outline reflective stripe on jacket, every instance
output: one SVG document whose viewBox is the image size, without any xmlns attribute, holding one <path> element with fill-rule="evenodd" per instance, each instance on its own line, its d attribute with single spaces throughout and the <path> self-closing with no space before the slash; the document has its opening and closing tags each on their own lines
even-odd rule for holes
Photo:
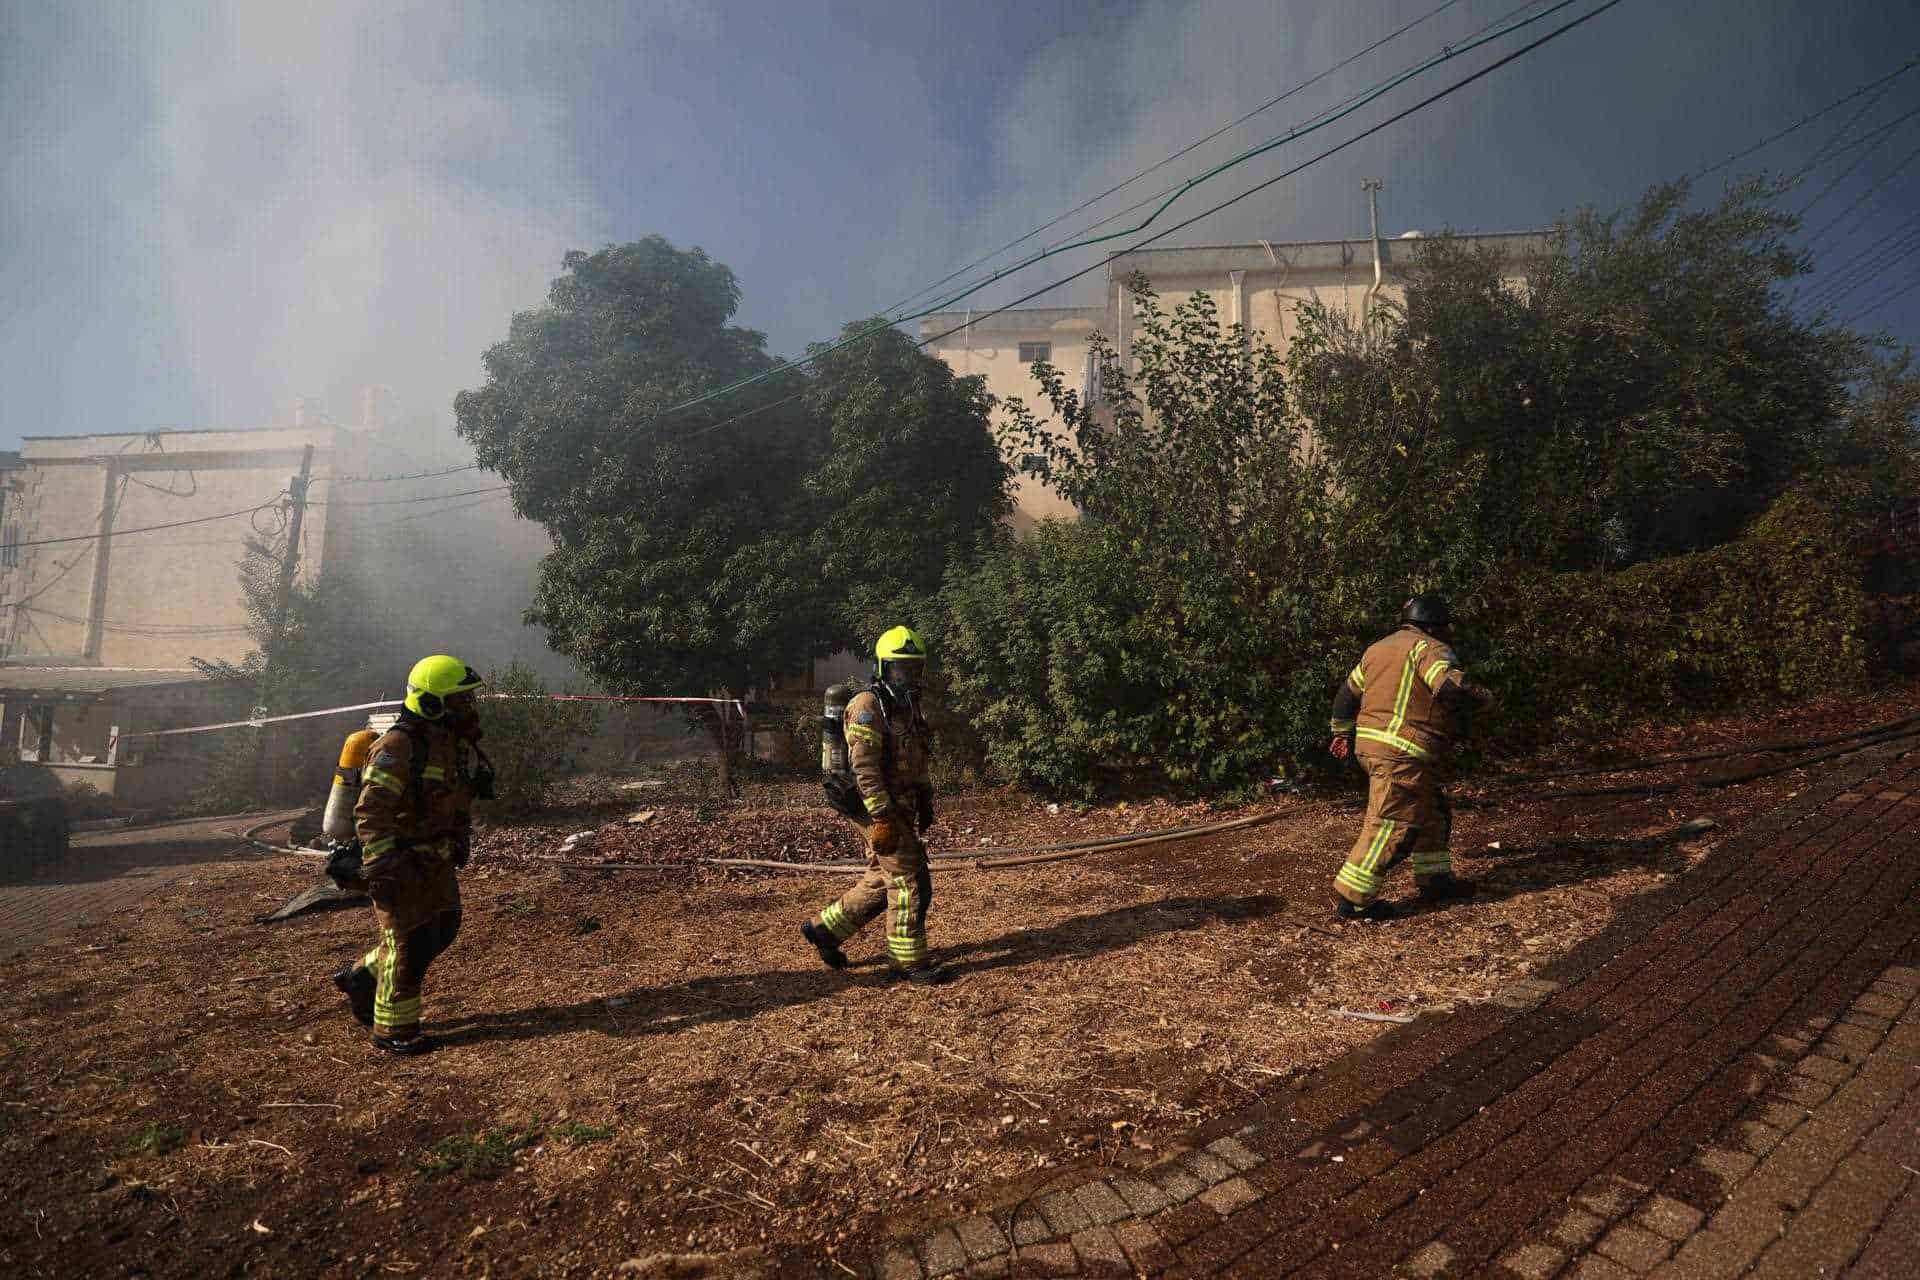
<svg viewBox="0 0 1920 1280">
<path fill-rule="evenodd" d="M 878 815 L 897 805 L 911 813 L 914 789 L 928 784 L 931 734 L 923 717 L 896 702 L 891 715 L 877 692 L 870 688 L 856 695 L 848 704 L 842 717 L 851 767 L 868 814 Z"/>
<path fill-rule="evenodd" d="M 470 833 L 474 791 L 471 780 L 470 749 L 456 734 L 434 722 L 415 719 L 413 729 L 392 728 L 374 743 L 362 774 L 360 795 L 355 808 L 356 832 L 363 846 L 363 866 L 371 872 L 381 859 L 404 847 L 451 855 L 451 837 Z M 415 733 L 424 745 L 424 758 L 416 760 Z"/>
<path fill-rule="evenodd" d="M 1477 701 L 1482 693 L 1467 678 L 1452 647 L 1410 624 L 1370 646 L 1346 679 L 1347 705 L 1357 700 L 1358 714 L 1352 721 L 1335 718 L 1329 725 L 1335 734 L 1354 733 L 1360 754 L 1436 761 L 1445 755 L 1458 731 L 1457 721 L 1440 694 L 1449 683 Z"/>
</svg>

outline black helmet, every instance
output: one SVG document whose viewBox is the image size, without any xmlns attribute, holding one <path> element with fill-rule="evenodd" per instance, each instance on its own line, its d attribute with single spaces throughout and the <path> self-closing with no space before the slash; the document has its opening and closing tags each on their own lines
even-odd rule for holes
<svg viewBox="0 0 1920 1280">
<path fill-rule="evenodd" d="M 1414 625 L 1431 632 L 1447 629 L 1453 621 L 1450 609 L 1444 598 L 1436 595 L 1414 595 L 1403 604 L 1400 613 L 1400 623 Z"/>
</svg>

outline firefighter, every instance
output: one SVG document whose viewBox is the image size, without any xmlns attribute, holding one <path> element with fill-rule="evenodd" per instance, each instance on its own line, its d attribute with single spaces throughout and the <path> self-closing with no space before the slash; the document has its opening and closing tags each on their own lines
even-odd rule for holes
<svg viewBox="0 0 1920 1280">
<path fill-rule="evenodd" d="M 857 884 L 800 928 L 826 965 L 843 969 L 849 961 L 840 946 L 885 909 L 887 913 L 887 942 L 892 970 L 916 985 L 935 986 L 947 976 L 929 957 L 925 925 L 933 894 L 926 849 L 919 836 L 934 823 L 933 792 L 928 773 L 931 736 L 920 704 L 927 650 L 922 638 L 909 627 L 895 626 L 880 637 L 875 648 L 875 681 L 847 703 L 843 719 L 849 761 L 867 816 L 868 869 Z"/>
<path fill-rule="evenodd" d="M 1390 905 L 1376 900 L 1387 871 L 1410 856 L 1420 899 L 1441 901 L 1471 894 L 1471 887 L 1454 876 L 1450 854 L 1451 808 L 1441 788 L 1440 770 L 1453 740 L 1461 734 L 1468 714 L 1491 706 L 1491 694 L 1467 676 L 1449 642 L 1452 616 L 1444 599 L 1418 594 L 1402 605 L 1399 629 L 1368 648 L 1336 695 L 1332 706 L 1330 754 L 1338 761 L 1356 756 L 1369 777 L 1369 801 L 1360 835 L 1335 880 L 1337 915 L 1347 919 L 1384 919 L 1394 914 Z"/>
<path fill-rule="evenodd" d="M 359 1021 L 372 1027 L 374 1046 L 397 1055 L 414 1055 L 431 1049 L 431 1039 L 420 1033 L 422 981 L 431 962 L 452 944 L 461 926 L 462 910 L 456 872 L 469 858 L 472 802 L 491 793 L 492 769 L 476 745 L 481 733 L 474 692 L 484 681 L 468 664 L 444 654 L 423 658 L 409 672 L 404 708 L 396 724 L 373 744 L 354 813 L 363 859 L 360 875 L 372 899 L 380 937 L 375 947 L 334 979 Z"/>
</svg>

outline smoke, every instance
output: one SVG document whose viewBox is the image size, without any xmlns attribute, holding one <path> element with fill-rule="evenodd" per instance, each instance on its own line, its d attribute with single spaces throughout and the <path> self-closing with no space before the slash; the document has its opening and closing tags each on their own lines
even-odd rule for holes
<svg viewBox="0 0 1920 1280">
<path fill-rule="evenodd" d="M 147 322 L 172 359 L 190 369 L 194 426 L 285 425 L 303 400 L 306 418 L 360 424 L 364 386 L 386 388 L 381 426 L 341 459 L 343 470 L 392 475 L 471 461 L 450 427 L 452 394 L 482 381 L 481 352 L 503 336 L 513 311 L 539 304 L 565 250 L 605 242 L 613 233 L 567 137 L 561 85 L 573 42 L 604 34 L 589 11 L 559 34 L 526 30 L 510 11 L 367 0 L 319 5 L 227 2 L 118 11 L 112 43 L 145 86 L 144 127 L 133 142 L 134 192 L 144 211 Z M 315 489 L 331 520 L 353 526 L 351 566 L 371 598 L 372 626 L 395 646 L 385 663 L 415 652 L 451 649 L 486 667 L 517 656 L 558 675 L 563 667 L 520 621 L 546 541 L 539 527 L 514 520 L 504 494 L 441 504 L 355 508 L 350 501 L 402 499 L 499 483 L 475 470 L 411 483 Z M 620 19 L 621 39 L 647 39 L 644 23 Z M 652 20 L 669 25 L 698 19 L 666 9 Z"/>
<path fill-rule="evenodd" d="M 1752 130 L 1751 118 L 1727 119 L 1724 96 L 1770 85 L 1800 56 L 1790 42 L 1763 50 L 1764 63 L 1742 66 L 1711 46 L 1715 32 L 1740 24 L 1724 0 L 1667 11 L 1624 5 L 1363 142 L 1162 242 L 1160 246 L 1359 238 L 1369 231 L 1363 178 L 1382 178 L 1381 231 L 1508 231 L 1538 228 L 1581 203 L 1631 204 L 1650 183 L 1682 175 L 1711 156 L 1718 142 L 1671 126 L 1675 118 L 1712 121 L 1736 138 Z M 961 218 L 933 204 L 912 208 L 903 225 L 932 225 L 952 235 L 951 267 L 992 249 L 1181 149 L 1436 8 L 1440 2 L 1317 4 L 1299 0 L 1147 0 L 1124 22 L 1093 22 L 1039 51 L 998 98 L 989 129 L 992 198 Z M 993 261 L 997 268 L 1199 174 L 1237 152 L 1295 127 L 1409 66 L 1517 14 L 1520 0 L 1463 0 L 1294 96 Z M 1048 260 L 959 305 L 996 305 L 1088 264 L 1096 267 L 1085 279 L 1026 305 L 1096 303 L 1106 276 L 1102 256 L 1248 188 L 1408 106 L 1592 8 L 1584 2 L 1425 73 L 1340 122 L 1205 182 L 1139 234 Z M 1145 218 L 1152 205 L 1097 228 L 1109 232 Z"/>
</svg>

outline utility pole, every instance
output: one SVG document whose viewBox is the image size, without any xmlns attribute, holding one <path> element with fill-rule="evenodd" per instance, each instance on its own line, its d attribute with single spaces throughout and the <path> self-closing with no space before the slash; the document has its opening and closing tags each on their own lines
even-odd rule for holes
<svg viewBox="0 0 1920 1280">
<path fill-rule="evenodd" d="M 277 589 L 272 640 L 276 651 L 282 640 L 299 553 L 314 446 L 309 444 L 304 447 L 299 473 L 289 479 L 291 510 L 288 531 L 288 543 L 283 557 Z"/>
<path fill-rule="evenodd" d="M 274 612 L 262 676 L 262 695 L 266 692 L 283 644 L 300 549 L 314 447 L 310 443 L 303 448 L 299 473 L 289 479 L 290 511 L 287 545 L 282 559 L 274 605 Z M 259 731 L 265 735 L 258 757 L 261 769 L 260 788 L 270 800 L 278 782 L 286 774 L 283 763 L 286 745 L 284 728 L 267 727 Z"/>
<path fill-rule="evenodd" d="M 1372 244 L 1374 264 L 1374 280 L 1364 298 L 1361 318 L 1363 326 L 1371 312 L 1372 305 L 1383 283 L 1382 250 L 1379 234 L 1377 211 L 1377 195 L 1384 185 L 1380 179 L 1363 179 L 1362 187 L 1367 193 L 1370 217 L 1370 236 Z"/>
</svg>

